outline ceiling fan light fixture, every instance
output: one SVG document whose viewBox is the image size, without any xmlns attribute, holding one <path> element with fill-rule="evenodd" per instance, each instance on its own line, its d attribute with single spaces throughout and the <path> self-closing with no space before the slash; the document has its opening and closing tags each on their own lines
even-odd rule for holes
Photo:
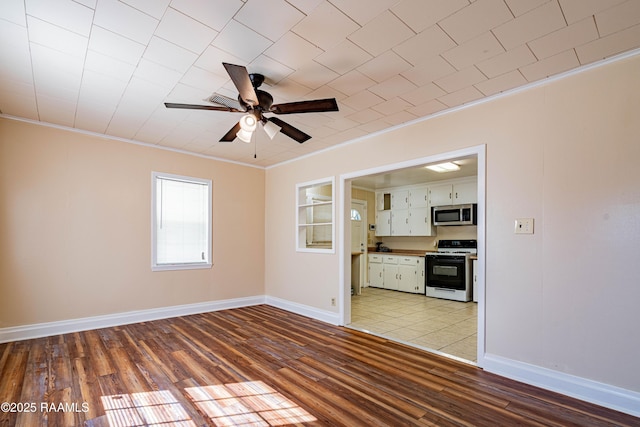
<svg viewBox="0 0 640 427">
<path fill-rule="evenodd" d="M 276 134 L 280 131 L 281 127 L 277 125 L 270 121 L 267 121 L 263 123 L 263 127 L 265 131 L 272 141 Z"/>
<path fill-rule="evenodd" d="M 257 125 L 257 121 L 256 117 L 252 114 L 246 114 L 241 118 L 239 123 L 241 129 L 237 132 L 236 136 L 242 141 L 246 143 L 250 143 L 252 135 L 255 130 Z"/>
<path fill-rule="evenodd" d="M 459 170 L 460 166 L 455 163 L 451 162 L 447 162 L 443 163 L 426 166 L 426 168 L 440 173 L 455 171 Z"/>
</svg>

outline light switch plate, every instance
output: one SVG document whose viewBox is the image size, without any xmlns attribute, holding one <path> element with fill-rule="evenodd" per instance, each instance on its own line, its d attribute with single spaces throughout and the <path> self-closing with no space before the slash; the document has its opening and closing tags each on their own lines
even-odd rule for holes
<svg viewBox="0 0 640 427">
<path fill-rule="evenodd" d="M 515 221 L 515 231 L 514 229 L 515 234 L 534 234 L 534 218 L 517 218 Z"/>
</svg>

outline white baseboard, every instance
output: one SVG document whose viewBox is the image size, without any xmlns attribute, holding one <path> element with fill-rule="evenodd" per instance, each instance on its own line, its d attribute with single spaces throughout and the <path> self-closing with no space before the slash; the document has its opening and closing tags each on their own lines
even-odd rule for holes
<svg viewBox="0 0 640 427">
<path fill-rule="evenodd" d="M 122 325 L 201 313 L 261 304 L 265 303 L 265 296 L 250 297 L 206 302 L 127 312 L 59 321 L 3 328 L 0 329 L 0 343 L 30 339 L 81 331 Z"/>
<path fill-rule="evenodd" d="M 275 297 L 265 296 L 265 303 L 267 304 L 291 312 L 335 325 L 339 325 L 340 317 L 339 313 L 323 310 L 313 307 L 293 302 Z"/>
<path fill-rule="evenodd" d="M 556 392 L 595 404 L 635 416 L 640 417 L 640 393 L 633 391 L 541 367 L 490 354 L 485 354 L 483 359 L 482 368 L 489 372 L 525 383 Z"/>
</svg>

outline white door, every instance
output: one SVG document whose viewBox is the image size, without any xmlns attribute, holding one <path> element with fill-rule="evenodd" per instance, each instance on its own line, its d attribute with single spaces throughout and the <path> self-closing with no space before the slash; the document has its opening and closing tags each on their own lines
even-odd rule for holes
<svg viewBox="0 0 640 427">
<path fill-rule="evenodd" d="M 356 294 L 360 294 L 361 290 L 365 282 L 365 278 L 367 254 L 367 228 L 366 226 L 367 222 L 366 201 L 353 200 L 351 204 L 351 241 L 352 277 L 351 284 L 353 289 Z"/>
</svg>

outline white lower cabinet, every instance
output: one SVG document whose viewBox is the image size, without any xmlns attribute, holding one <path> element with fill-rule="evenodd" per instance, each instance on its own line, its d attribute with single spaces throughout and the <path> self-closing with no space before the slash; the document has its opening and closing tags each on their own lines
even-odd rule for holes
<svg viewBox="0 0 640 427">
<path fill-rule="evenodd" d="M 413 293 L 424 294 L 425 290 L 424 283 L 424 257 L 413 256 L 373 255 L 369 254 L 369 281 L 370 286 Z"/>
<path fill-rule="evenodd" d="M 384 288 L 392 290 L 398 290 L 398 258 L 395 256 L 384 256 L 383 266 L 384 270 L 383 274 L 384 282 Z"/>
<path fill-rule="evenodd" d="M 373 287 L 383 288 L 383 272 L 382 255 L 368 255 L 369 285 Z"/>
</svg>

